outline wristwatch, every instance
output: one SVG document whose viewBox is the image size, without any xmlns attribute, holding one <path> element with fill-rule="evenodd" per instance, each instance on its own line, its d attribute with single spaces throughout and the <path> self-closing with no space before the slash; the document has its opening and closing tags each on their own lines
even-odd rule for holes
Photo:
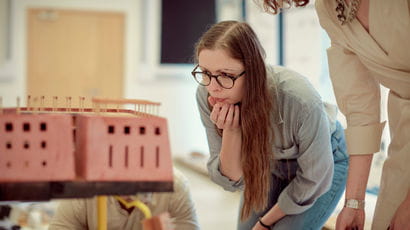
<svg viewBox="0 0 410 230">
<path fill-rule="evenodd" d="M 344 207 L 346 207 L 354 209 L 364 209 L 365 203 L 365 201 L 363 200 L 351 199 L 347 199 L 346 198 Z"/>
</svg>

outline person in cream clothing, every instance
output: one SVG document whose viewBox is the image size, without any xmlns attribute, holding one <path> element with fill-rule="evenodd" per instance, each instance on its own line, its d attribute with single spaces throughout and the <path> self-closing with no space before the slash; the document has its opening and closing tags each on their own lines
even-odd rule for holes
<svg viewBox="0 0 410 230">
<path fill-rule="evenodd" d="M 328 55 L 330 74 L 339 107 L 346 117 L 347 121 L 346 137 L 348 149 L 351 159 L 346 193 L 346 197 L 363 201 L 373 152 L 378 152 L 384 123 L 380 121 L 380 84 L 390 89 L 388 100 L 388 116 L 391 139 L 388 151 L 388 157 L 384 164 L 377 204 L 373 220 L 372 229 L 410 229 L 409 219 L 410 215 L 410 149 L 410 38 L 410 0 L 385 1 L 381 0 L 366 0 L 358 1 L 352 0 L 344 2 L 332 0 L 316 0 L 316 9 L 321 24 L 331 38 L 331 46 L 328 50 Z M 339 4 L 351 4 L 358 4 L 358 9 L 354 18 L 342 25 L 337 16 L 344 12 L 335 10 Z M 356 211 L 345 207 L 338 218 L 338 227 L 343 228 L 355 225 L 356 221 L 365 221 L 357 219 Z M 345 12 L 350 8 L 345 7 Z"/>
<path fill-rule="evenodd" d="M 363 229 L 364 221 L 364 199 L 373 153 L 379 152 L 382 132 L 385 124 L 380 118 L 380 84 L 390 89 L 388 100 L 388 117 L 391 140 L 388 151 L 388 157 L 384 164 L 377 204 L 373 220 L 372 229 L 410 229 L 410 169 L 409 165 L 410 159 L 410 0 L 315 0 L 315 5 L 321 26 L 325 29 L 331 40 L 331 46 L 328 50 L 328 58 L 330 75 L 339 108 L 344 114 L 347 120 L 346 139 L 350 161 L 349 172 L 345 195 L 347 199 L 345 206 L 338 218 L 336 229 Z M 267 12 L 275 14 L 279 12 L 284 5 L 303 6 L 308 4 L 310 0 L 260 0 Z"/>
</svg>

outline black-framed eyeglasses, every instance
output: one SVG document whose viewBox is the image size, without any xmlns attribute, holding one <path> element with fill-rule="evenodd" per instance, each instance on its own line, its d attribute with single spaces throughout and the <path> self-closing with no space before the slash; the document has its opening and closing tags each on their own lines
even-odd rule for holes
<svg viewBox="0 0 410 230">
<path fill-rule="evenodd" d="M 244 71 L 237 76 L 233 76 L 225 73 L 222 73 L 218 75 L 212 75 L 211 73 L 207 72 L 196 71 L 199 66 L 198 64 L 193 70 L 191 73 L 196 81 L 201 85 L 206 86 L 208 86 L 211 82 L 211 78 L 215 78 L 217 82 L 221 87 L 226 89 L 230 89 L 234 86 L 234 82 L 246 72 Z"/>
</svg>

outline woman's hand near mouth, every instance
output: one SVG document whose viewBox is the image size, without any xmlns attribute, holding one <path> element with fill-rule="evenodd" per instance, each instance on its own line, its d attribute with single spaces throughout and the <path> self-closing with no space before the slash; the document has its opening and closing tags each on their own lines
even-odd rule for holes
<svg viewBox="0 0 410 230">
<path fill-rule="evenodd" d="M 225 103 L 221 100 L 223 102 L 218 102 L 218 99 L 211 96 L 210 97 L 209 95 L 208 100 L 211 106 L 213 107 L 210 116 L 211 121 L 220 129 L 222 129 L 225 131 L 240 131 L 240 124 L 239 122 L 240 118 L 240 112 L 239 107 L 240 106 L 231 104 Z"/>
</svg>

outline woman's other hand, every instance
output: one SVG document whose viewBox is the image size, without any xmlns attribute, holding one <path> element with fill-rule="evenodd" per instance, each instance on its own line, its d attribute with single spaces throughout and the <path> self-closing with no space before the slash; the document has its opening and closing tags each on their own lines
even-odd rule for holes
<svg viewBox="0 0 410 230">
<path fill-rule="evenodd" d="M 336 224 L 336 230 L 362 230 L 364 229 L 365 217 L 365 213 L 363 209 L 355 209 L 344 207 L 338 216 Z"/>
</svg>

